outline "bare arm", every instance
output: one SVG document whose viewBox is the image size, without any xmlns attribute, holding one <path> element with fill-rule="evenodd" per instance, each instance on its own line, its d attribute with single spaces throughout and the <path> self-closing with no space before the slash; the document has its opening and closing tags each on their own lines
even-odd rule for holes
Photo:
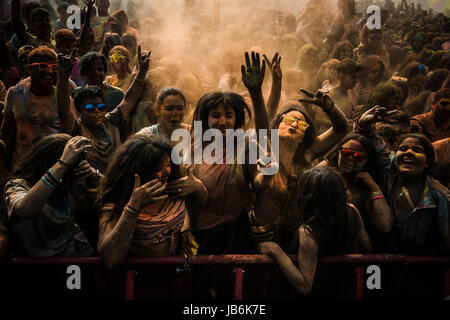
<svg viewBox="0 0 450 320">
<path fill-rule="evenodd" d="M 70 109 L 69 81 L 69 75 L 72 69 L 75 56 L 75 48 L 72 52 L 70 57 L 62 56 L 60 53 L 58 56 L 58 69 L 57 86 L 56 90 L 57 94 L 57 103 L 58 115 L 61 122 L 61 131 L 68 134 L 72 134 L 75 126 L 76 121 Z"/>
<path fill-rule="evenodd" d="M 22 45 L 26 43 L 28 39 L 28 36 L 26 31 L 25 26 L 21 18 L 20 7 L 20 0 L 12 0 L 11 3 L 11 17 L 13 25 L 14 30 L 17 35 L 19 40 Z"/>
<path fill-rule="evenodd" d="M 138 50 L 138 54 L 139 70 L 137 75 L 130 86 L 126 93 L 124 98 L 120 104 L 119 103 L 119 108 L 122 114 L 123 118 L 127 121 L 129 120 L 129 116 L 132 111 L 135 107 L 140 97 L 144 87 L 146 75 L 149 69 L 150 57 L 151 52 L 148 53 L 148 55 L 141 56 L 141 48 L 139 45 Z"/>
<path fill-rule="evenodd" d="M 301 91 L 311 99 L 299 99 L 300 102 L 312 103 L 320 107 L 327 114 L 333 127 L 328 130 L 316 138 L 311 148 L 306 152 L 310 155 L 305 155 L 305 159 L 309 157 L 311 161 L 325 153 L 344 137 L 348 130 L 348 121 L 344 114 L 327 95 L 323 93 L 319 90 L 315 95 L 303 89 Z"/>
<path fill-rule="evenodd" d="M 277 52 L 270 63 L 268 58 L 264 55 L 264 59 L 269 67 L 272 75 L 272 84 L 270 93 L 267 104 L 268 121 L 270 122 L 276 115 L 281 96 L 282 84 L 282 75 L 280 63 L 281 63 L 281 56 L 278 56 Z"/>
<path fill-rule="evenodd" d="M 14 208 L 14 213 L 21 218 L 31 218 L 41 213 L 41 209 L 55 191 L 40 179 L 27 193 L 22 199 L 18 200 Z M 72 165 L 76 164 L 79 155 L 89 148 L 91 147 L 87 138 L 79 136 L 77 136 L 68 141 L 61 157 L 61 161 L 67 164 Z M 58 180 L 62 179 L 69 168 L 65 165 L 61 164 L 58 161 L 51 169 L 54 176 Z"/>
<path fill-rule="evenodd" d="M 294 264 L 287 254 L 279 247 L 279 245 L 273 242 L 264 242 L 259 245 L 260 251 L 265 254 L 270 254 L 274 259 L 291 284 L 295 287 L 297 291 L 304 295 L 308 294 L 311 291 L 313 284 L 318 261 L 318 249 L 319 247 L 317 241 L 313 238 L 302 228 L 299 229 L 299 239 L 301 238 L 298 254 L 298 269 Z"/>
<path fill-rule="evenodd" d="M 246 66 L 241 65 L 242 80 L 249 92 L 253 105 L 255 116 L 255 127 L 257 134 L 259 129 L 269 129 L 269 123 L 268 119 L 261 87 L 264 79 L 265 67 L 265 61 L 263 61 L 261 66 L 259 53 L 251 52 L 251 62 L 248 52 L 245 53 Z"/>
<path fill-rule="evenodd" d="M 358 228 L 357 232 L 357 236 L 359 251 L 366 253 L 370 253 L 372 251 L 372 247 L 370 239 L 365 228 L 363 220 L 359 211 L 353 204 L 350 204 L 350 207 L 353 209 L 357 216 L 357 228 Z"/>
<path fill-rule="evenodd" d="M 369 190 L 371 194 L 377 194 L 377 199 L 372 199 L 371 200 L 372 196 L 365 201 L 365 208 L 368 215 L 368 219 L 371 225 L 379 232 L 386 233 L 390 232 L 392 227 L 394 218 L 390 207 L 383 195 L 382 191 L 377 184 L 370 175 L 369 173 L 365 172 L 361 172 L 356 175 L 356 180 L 360 180 Z"/>
<path fill-rule="evenodd" d="M 139 213 L 141 209 L 146 207 L 148 204 L 162 200 L 167 199 L 167 194 L 164 194 L 166 187 L 156 179 L 150 181 L 141 186 L 139 176 L 135 173 L 135 180 L 134 189 L 129 201 L 124 210 L 120 218 L 114 218 L 112 212 L 102 214 L 99 224 L 99 239 L 97 247 L 99 255 L 104 261 L 108 268 L 113 267 L 122 262 L 129 250 L 129 249 Z"/>
<path fill-rule="evenodd" d="M 88 42 L 90 31 L 90 23 L 92 8 L 95 2 L 95 0 L 85 0 L 84 3 L 86 4 L 85 19 L 80 35 L 78 42 L 76 46 L 79 47 L 83 46 L 83 44 Z"/>
</svg>

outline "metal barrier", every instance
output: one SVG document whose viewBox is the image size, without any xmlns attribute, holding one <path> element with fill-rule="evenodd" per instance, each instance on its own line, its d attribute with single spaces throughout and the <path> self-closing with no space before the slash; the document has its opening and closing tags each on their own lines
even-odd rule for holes
<svg viewBox="0 0 450 320">
<path fill-rule="evenodd" d="M 371 264 L 383 265 L 384 264 L 397 264 L 403 267 L 402 272 L 407 269 L 409 265 L 432 264 L 436 264 L 443 268 L 443 279 L 442 283 L 443 297 L 450 296 L 450 257 L 423 257 L 399 255 L 379 254 L 355 254 L 351 255 L 344 255 L 319 258 L 319 264 L 332 265 L 340 265 L 354 267 L 355 300 L 363 300 L 364 284 L 364 269 L 366 265 Z M 204 255 L 190 257 L 189 262 L 190 265 L 213 265 L 232 266 L 234 277 L 234 300 L 243 300 L 244 280 L 245 268 L 250 266 L 270 264 L 274 264 L 274 260 L 270 257 L 265 255 Z M 126 275 L 126 289 L 125 296 L 126 300 L 133 300 L 134 296 L 136 268 L 146 266 L 159 265 L 184 266 L 186 261 L 184 257 L 180 256 L 169 256 L 165 257 L 135 258 L 126 259 L 120 266 L 125 269 Z M 66 266 L 70 265 L 87 266 L 102 266 L 102 260 L 98 257 L 87 257 L 83 258 L 19 258 L 13 259 L 7 264 L 12 267 L 17 266 Z M 297 256 L 291 254 L 290 258 L 296 263 Z"/>
</svg>

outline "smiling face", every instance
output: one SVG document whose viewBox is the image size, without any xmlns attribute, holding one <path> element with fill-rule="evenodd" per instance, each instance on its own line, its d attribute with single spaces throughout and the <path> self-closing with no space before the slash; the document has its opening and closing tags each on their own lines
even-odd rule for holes
<svg viewBox="0 0 450 320">
<path fill-rule="evenodd" d="M 306 131 L 309 126 L 304 116 L 301 112 L 297 111 L 291 111 L 281 116 L 283 117 L 278 127 L 279 137 L 284 138 L 292 139 L 299 143 L 303 141 Z"/>
<path fill-rule="evenodd" d="M 81 119 L 81 123 L 88 128 L 96 128 L 101 127 L 105 119 L 106 109 L 99 110 L 96 106 L 99 104 L 104 104 L 104 100 L 100 97 L 95 98 L 85 98 L 83 101 L 83 106 L 79 112 Z M 86 110 L 85 106 L 90 104 L 94 105 L 94 107 L 88 110 Z"/>
<path fill-rule="evenodd" d="M 338 167 L 340 172 L 346 175 L 355 175 L 363 170 L 368 160 L 367 156 L 367 152 L 364 147 L 359 141 L 355 140 L 350 140 L 343 144 L 339 152 L 338 163 Z"/>
<path fill-rule="evenodd" d="M 171 130 L 174 130 L 180 127 L 185 114 L 186 108 L 185 104 L 182 99 L 179 95 L 169 95 L 163 99 L 163 101 L 160 107 L 160 123 L 165 127 Z"/>
<path fill-rule="evenodd" d="M 39 87 L 49 87 L 54 85 L 56 81 L 56 74 L 57 76 L 56 67 L 56 58 L 52 58 L 48 56 L 44 56 L 37 62 L 30 62 L 29 68 L 32 82 L 39 83 Z M 35 63 L 40 63 L 45 64 L 40 66 L 38 65 L 30 65 Z"/>
<path fill-rule="evenodd" d="M 419 176 L 423 174 L 425 169 L 429 166 L 425 151 L 419 140 L 415 138 L 407 138 L 401 141 L 395 156 L 395 162 L 399 175 L 407 178 Z"/>
<path fill-rule="evenodd" d="M 233 108 L 229 106 L 225 107 L 223 103 L 222 103 L 216 107 L 211 109 L 208 114 L 208 128 L 213 129 L 217 129 L 221 131 L 225 136 L 226 132 L 226 129 L 234 129 L 236 120 L 236 116 Z"/>
</svg>

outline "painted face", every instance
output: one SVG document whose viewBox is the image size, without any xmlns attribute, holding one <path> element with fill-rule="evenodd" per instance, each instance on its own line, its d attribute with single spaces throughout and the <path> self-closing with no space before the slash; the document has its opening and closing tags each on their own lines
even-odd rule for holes
<svg viewBox="0 0 450 320">
<path fill-rule="evenodd" d="M 170 95 L 165 97 L 160 108 L 160 121 L 163 126 L 172 130 L 179 128 L 184 117 L 186 109 L 185 105 L 182 99 L 179 95 Z"/>
<path fill-rule="evenodd" d="M 162 157 L 161 161 L 160 165 L 159 165 L 155 168 L 156 172 L 154 173 L 154 177 L 158 179 L 159 181 L 163 183 L 163 186 L 167 185 L 168 178 L 170 177 L 171 171 L 171 162 L 170 157 L 167 153 Z"/>
<path fill-rule="evenodd" d="M 368 157 L 367 152 L 363 146 L 359 141 L 354 140 L 350 140 L 343 144 L 340 151 L 339 150 L 338 165 L 339 171 L 345 174 L 350 175 L 354 175 L 362 171 L 367 163 Z"/>
<path fill-rule="evenodd" d="M 437 118 L 444 120 L 449 119 L 450 117 L 450 98 L 443 98 L 434 104 L 433 105 L 433 111 Z"/>
<path fill-rule="evenodd" d="M 102 126 L 104 121 L 106 112 L 106 107 L 101 108 L 102 103 L 104 106 L 104 101 L 100 96 L 95 98 L 85 98 L 83 102 L 83 106 L 79 112 L 83 125 L 89 128 L 94 128 Z"/>
<path fill-rule="evenodd" d="M 301 112 L 297 111 L 291 111 L 282 116 L 282 120 L 279 125 L 278 129 L 280 138 L 287 138 L 297 140 L 302 143 L 305 133 L 309 126 L 304 116 Z"/>
<path fill-rule="evenodd" d="M 115 72 L 118 72 L 124 70 L 126 67 L 127 61 L 127 57 L 123 55 L 115 53 L 109 56 L 109 60 L 111 63 L 112 67 Z"/>
<path fill-rule="evenodd" d="M 236 118 L 234 110 L 229 106 L 225 107 L 223 103 L 218 106 L 210 110 L 208 117 L 208 127 L 212 129 L 212 128 L 219 129 L 225 136 L 226 132 L 226 129 L 234 129 L 235 125 Z"/>
<path fill-rule="evenodd" d="M 104 67 L 104 65 L 101 59 L 95 59 L 93 60 L 92 60 L 90 65 L 88 69 L 87 78 L 88 84 L 93 85 L 100 85 L 102 84 L 104 80 L 106 75 L 106 71 Z"/>
<path fill-rule="evenodd" d="M 413 177 L 421 175 L 428 166 L 428 161 L 423 147 L 420 143 L 420 141 L 415 138 L 408 138 L 401 141 L 397 151 L 395 155 L 395 162 L 398 172 L 401 176 L 408 177 Z"/>
<path fill-rule="evenodd" d="M 29 64 L 29 68 L 32 82 L 36 81 L 43 87 L 48 87 L 54 85 L 56 80 L 57 68 L 56 60 L 49 57 L 44 57 L 38 62 L 33 62 Z"/>
</svg>

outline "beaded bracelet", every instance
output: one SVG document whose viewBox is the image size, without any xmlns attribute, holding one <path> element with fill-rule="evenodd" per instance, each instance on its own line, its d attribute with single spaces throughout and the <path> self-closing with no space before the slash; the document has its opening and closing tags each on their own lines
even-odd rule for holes
<svg viewBox="0 0 450 320">
<path fill-rule="evenodd" d="M 42 176 L 41 180 L 50 188 L 53 190 L 54 190 L 58 187 L 54 185 L 46 179 L 45 175 L 43 176 Z"/>
<path fill-rule="evenodd" d="M 376 191 L 376 192 L 371 193 L 371 197 L 374 197 L 379 196 L 384 194 L 380 191 Z"/>
<path fill-rule="evenodd" d="M 375 196 L 371 198 L 372 200 L 383 199 L 384 197 L 384 195 L 378 195 L 380 196 Z"/>
</svg>

